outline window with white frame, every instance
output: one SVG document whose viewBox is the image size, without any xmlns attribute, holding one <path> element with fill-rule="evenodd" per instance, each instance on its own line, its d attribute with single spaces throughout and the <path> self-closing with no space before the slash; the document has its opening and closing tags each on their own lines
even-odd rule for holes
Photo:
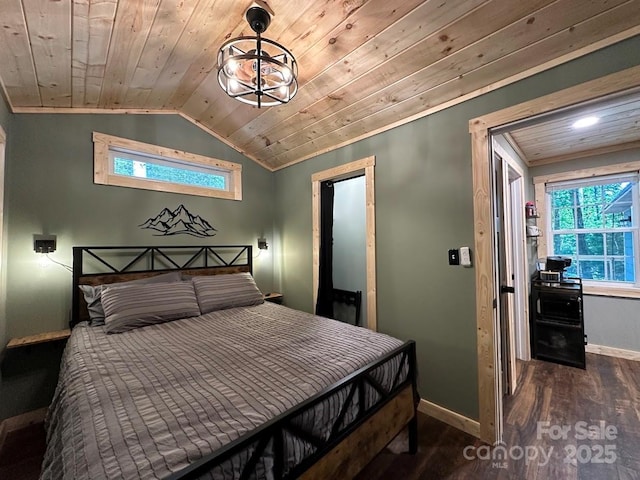
<svg viewBox="0 0 640 480">
<path fill-rule="evenodd" d="M 548 225 L 550 230 L 547 239 L 548 254 L 567 256 L 572 259 L 572 264 L 567 270 L 567 275 L 580 277 L 586 281 L 635 287 L 640 286 L 640 261 L 639 216 L 640 198 L 638 190 L 638 172 L 600 176 L 557 182 L 546 183 Z"/>
<path fill-rule="evenodd" d="M 144 143 L 94 132 L 94 182 L 100 184 L 113 185 L 186 194 L 241 200 L 241 165 L 195 154 Z"/>
</svg>

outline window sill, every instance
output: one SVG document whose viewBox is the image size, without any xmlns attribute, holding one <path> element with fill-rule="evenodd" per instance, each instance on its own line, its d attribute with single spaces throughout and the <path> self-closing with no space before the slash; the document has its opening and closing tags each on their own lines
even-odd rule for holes
<svg viewBox="0 0 640 480">
<path fill-rule="evenodd" d="M 640 299 L 640 288 L 632 287 L 604 286 L 598 286 L 583 284 L 583 291 L 584 295 L 601 296 L 625 298 L 631 298 Z"/>
</svg>

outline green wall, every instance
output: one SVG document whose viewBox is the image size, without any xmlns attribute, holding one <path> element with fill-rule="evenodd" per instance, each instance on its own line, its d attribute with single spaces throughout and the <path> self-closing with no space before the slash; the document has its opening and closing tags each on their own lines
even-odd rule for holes
<svg viewBox="0 0 640 480">
<path fill-rule="evenodd" d="M 273 237 L 273 174 L 178 116 L 167 115 L 38 115 L 17 114 L 12 117 L 12 127 L 8 142 L 5 195 L 8 239 L 6 326 L 7 338 L 66 328 L 68 324 L 71 298 L 71 273 L 55 264 L 44 268 L 39 265 L 39 255 L 33 252 L 33 234 L 57 234 L 57 251 L 50 257 L 69 266 L 72 262 L 71 247 L 75 245 L 144 245 L 256 244 L 258 236 Z M 93 184 L 93 131 L 174 148 L 243 164 L 243 201 L 234 201 Z M 7 358 L 3 370 L 2 400 L 0 404 L 0 419 L 48 404 L 51 387 L 51 367 L 59 361 L 53 353 L 41 353 L 45 346 L 18 353 L 21 358 Z M 218 232 L 214 238 L 202 239 L 186 235 L 166 237 L 152 235 L 154 231 L 141 229 L 137 226 L 167 207 L 173 210 L 180 204 L 209 221 Z M 273 258 L 268 252 L 255 260 L 255 274 L 258 285 L 265 291 L 273 290 Z M 43 363 L 27 370 L 21 367 L 25 362 Z"/>
<path fill-rule="evenodd" d="M 475 299 L 475 270 L 449 266 L 447 262 L 447 249 L 467 245 L 473 247 L 473 215 L 471 149 L 468 122 L 472 118 L 635 65 L 640 61 L 640 36 L 424 118 L 276 172 L 276 229 L 280 233 L 282 245 L 281 279 L 287 305 L 312 311 L 311 175 L 316 172 L 375 154 L 378 321 L 380 331 L 405 339 L 416 339 L 418 346 L 419 390 L 423 398 L 473 418 L 478 418 Z"/>
</svg>

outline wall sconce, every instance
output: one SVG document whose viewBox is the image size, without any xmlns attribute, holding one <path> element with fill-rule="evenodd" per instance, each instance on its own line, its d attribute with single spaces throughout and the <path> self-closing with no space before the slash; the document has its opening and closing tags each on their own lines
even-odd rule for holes
<svg viewBox="0 0 640 480">
<path fill-rule="evenodd" d="M 258 239 L 258 249 L 263 250 L 264 250 L 268 249 L 268 245 L 266 239 L 262 237 L 261 237 L 259 238 Z"/>
<path fill-rule="evenodd" d="M 58 265 L 64 268 L 70 272 L 73 272 L 73 268 L 70 266 L 53 259 L 48 255 L 56 251 L 57 243 L 57 237 L 54 235 L 43 235 L 33 234 L 33 246 L 34 250 L 39 256 L 39 265 L 42 267 L 47 267 L 52 264 Z"/>
<path fill-rule="evenodd" d="M 56 248 L 56 235 L 35 235 L 35 233 L 33 237 L 34 241 L 34 252 L 39 253 L 46 254 L 55 252 Z"/>
</svg>

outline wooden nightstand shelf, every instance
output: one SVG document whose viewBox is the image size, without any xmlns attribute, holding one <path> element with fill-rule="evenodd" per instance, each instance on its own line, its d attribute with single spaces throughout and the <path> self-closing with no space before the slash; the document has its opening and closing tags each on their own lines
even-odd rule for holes
<svg viewBox="0 0 640 480">
<path fill-rule="evenodd" d="M 273 292 L 271 293 L 265 294 L 265 301 L 267 301 L 278 304 L 282 304 L 283 300 L 283 294 L 281 293 Z"/>
<path fill-rule="evenodd" d="M 61 331 L 48 332 L 17 338 L 12 338 L 8 343 L 6 348 L 9 349 L 34 345 L 42 343 L 59 341 L 68 339 L 71 333 L 69 329 L 59 330 Z"/>
</svg>

